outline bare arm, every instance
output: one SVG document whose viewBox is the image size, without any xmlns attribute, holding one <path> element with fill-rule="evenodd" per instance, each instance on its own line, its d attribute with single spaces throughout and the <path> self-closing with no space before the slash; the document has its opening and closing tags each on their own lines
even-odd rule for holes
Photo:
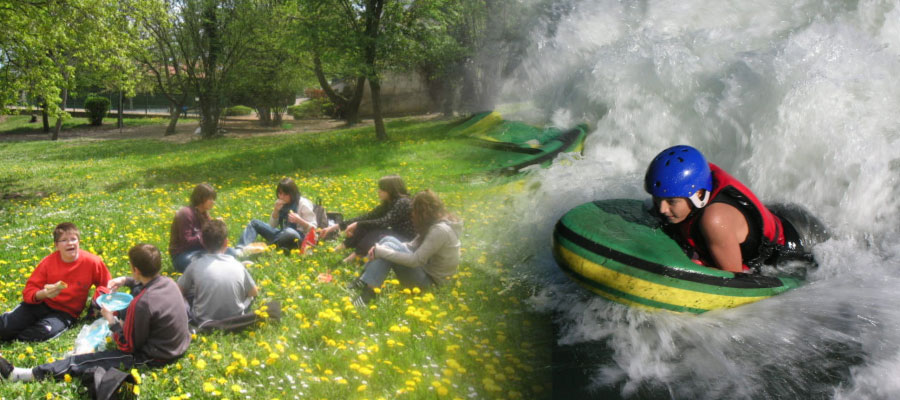
<svg viewBox="0 0 900 400">
<path fill-rule="evenodd" d="M 716 267 L 731 272 L 743 272 L 743 265 L 740 244 L 746 239 L 749 229 L 745 218 L 737 209 L 729 205 L 721 203 L 715 203 L 710 205 L 703 215 L 700 222 L 700 229 L 708 244 L 710 254 Z"/>
</svg>

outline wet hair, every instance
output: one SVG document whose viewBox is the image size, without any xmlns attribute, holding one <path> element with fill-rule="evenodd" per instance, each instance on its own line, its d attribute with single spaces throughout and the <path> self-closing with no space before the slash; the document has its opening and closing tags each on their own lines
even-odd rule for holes
<svg viewBox="0 0 900 400">
<path fill-rule="evenodd" d="M 201 183 L 194 188 L 192 193 L 190 197 L 190 204 L 192 207 L 196 207 L 210 199 L 215 200 L 217 196 L 216 191 L 210 184 L 206 183 Z"/>
<path fill-rule="evenodd" d="M 203 226 L 201 232 L 204 247 L 207 251 L 214 252 L 220 250 L 225 244 L 227 237 L 227 225 L 222 221 L 217 219 L 213 219 L 206 222 Z"/>
<path fill-rule="evenodd" d="M 436 193 L 428 189 L 416 194 L 412 201 L 412 207 L 411 216 L 415 232 L 423 237 L 433 225 L 442 219 L 447 218 L 455 218 L 448 214 L 443 203 Z"/>
<path fill-rule="evenodd" d="M 388 193 L 389 198 L 387 202 L 392 202 L 401 197 L 407 197 L 409 194 L 402 178 L 397 175 L 388 175 L 379 179 L 378 184 L 378 188 Z"/>
<path fill-rule="evenodd" d="M 161 269 L 161 254 L 158 248 L 151 244 L 141 243 L 132 247 L 128 252 L 129 260 L 132 266 L 139 271 L 142 276 L 146 278 L 150 278 L 156 276 Z"/>
<path fill-rule="evenodd" d="M 68 233 L 73 233 L 80 238 L 80 233 L 76 225 L 70 222 L 64 222 L 57 225 L 54 230 L 53 235 L 54 243 L 58 241 L 63 234 Z"/>
<path fill-rule="evenodd" d="M 291 197 L 290 204 L 296 204 L 299 200 L 301 196 L 299 189 L 295 182 L 292 178 L 283 178 L 278 184 L 276 190 L 276 195 L 279 193 L 285 193 Z"/>
</svg>

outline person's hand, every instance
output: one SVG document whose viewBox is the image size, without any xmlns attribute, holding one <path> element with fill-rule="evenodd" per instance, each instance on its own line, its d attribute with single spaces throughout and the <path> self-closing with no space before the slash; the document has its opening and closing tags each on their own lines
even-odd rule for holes
<svg viewBox="0 0 900 400">
<path fill-rule="evenodd" d="M 274 208 L 275 212 L 277 212 L 287 203 L 280 199 L 277 199 L 274 204 Z"/>
<path fill-rule="evenodd" d="M 298 214 L 293 211 L 290 211 L 287 217 L 288 221 L 294 224 L 300 224 L 302 220 L 302 219 Z"/>
<path fill-rule="evenodd" d="M 107 283 L 107 288 L 114 292 L 119 288 L 126 285 L 125 284 L 127 279 L 128 278 L 123 276 L 118 278 L 112 279 Z"/>
<path fill-rule="evenodd" d="M 345 232 L 346 236 L 351 237 L 354 235 L 357 225 L 357 223 L 355 222 L 347 226 L 347 229 L 346 227 Z"/>
<path fill-rule="evenodd" d="M 369 250 L 367 256 L 369 260 L 370 260 L 374 259 L 375 247 L 376 249 L 377 245 L 373 245 Z"/>
<path fill-rule="evenodd" d="M 339 229 L 339 225 L 335 224 L 322 229 L 322 235 L 324 236 L 329 234 L 334 231 L 334 230 Z"/>
<path fill-rule="evenodd" d="M 60 294 L 63 289 L 67 287 L 66 283 L 61 281 L 55 284 L 45 284 L 43 289 L 44 293 L 44 298 L 54 298 Z"/>
<path fill-rule="evenodd" d="M 107 307 L 103 306 L 101 306 L 101 314 L 104 319 L 106 319 L 109 325 L 114 325 L 116 321 L 116 318 L 112 311 L 110 311 Z"/>
</svg>

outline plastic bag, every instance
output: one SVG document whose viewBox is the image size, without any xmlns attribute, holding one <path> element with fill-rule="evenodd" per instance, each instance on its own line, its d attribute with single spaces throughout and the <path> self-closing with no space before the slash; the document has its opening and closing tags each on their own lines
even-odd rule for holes
<svg viewBox="0 0 900 400">
<path fill-rule="evenodd" d="M 89 325 L 83 326 L 76 338 L 74 354 L 78 354 L 91 353 L 105 348 L 106 343 L 106 339 L 110 334 L 108 323 L 102 316 Z"/>
</svg>

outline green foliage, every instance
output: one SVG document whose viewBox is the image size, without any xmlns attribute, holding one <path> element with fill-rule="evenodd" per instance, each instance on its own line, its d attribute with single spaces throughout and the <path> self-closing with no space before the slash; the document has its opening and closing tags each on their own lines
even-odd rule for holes
<svg viewBox="0 0 900 400">
<path fill-rule="evenodd" d="M 30 102 L 37 105 L 46 101 L 48 113 L 52 116 L 65 115 L 61 107 L 68 90 L 76 89 L 76 84 L 88 81 L 103 83 L 108 82 L 130 94 L 142 75 L 129 57 L 132 48 L 139 47 L 144 37 L 135 33 L 133 21 L 141 21 L 153 3 L 162 4 L 155 0 L 80 0 L 58 1 L 22 1 L 0 0 L 0 21 L 4 34 L 0 36 L 0 107 L 17 102 L 21 92 L 27 92 Z"/>
<path fill-rule="evenodd" d="M 279 324 L 265 324 L 245 333 L 196 335 L 186 355 L 173 365 L 157 369 L 139 368 L 141 398 L 363 399 L 392 398 L 427 399 L 480 398 L 538 399 L 550 397 L 550 333 L 544 317 L 532 314 L 523 302 L 530 291 L 513 276 L 515 263 L 496 256 L 507 239 L 489 236 L 489 227 L 503 223 L 506 187 L 473 173 L 478 163 L 469 158 L 474 149 L 446 135 L 453 123 L 400 120 L 388 123 L 395 141 L 371 143 L 372 127 L 313 134 L 282 135 L 190 142 L 175 146 L 166 141 L 134 140 L 9 143 L 0 147 L 0 158 L 6 163 L 0 171 L 0 193 L 18 192 L 27 195 L 19 200 L 0 200 L 0 281 L 0 305 L 7 311 L 20 302 L 22 286 L 40 259 L 51 253 L 51 227 L 67 219 L 79 225 L 82 248 L 101 255 L 115 277 L 130 273 L 126 251 L 137 242 L 148 242 L 166 251 L 173 212 L 188 201 L 191 188 L 199 182 L 211 182 L 219 193 L 212 216 L 224 218 L 233 239 L 251 218 L 267 217 L 274 201 L 274 186 L 283 176 L 295 177 L 306 197 L 323 199 L 326 208 L 353 217 L 377 205 L 376 180 L 387 172 L 401 174 L 412 192 L 433 187 L 453 212 L 465 221 L 459 282 L 429 294 L 409 292 L 390 280 L 370 309 L 358 310 L 351 306 L 343 286 L 359 273 L 360 265 L 339 262 L 347 254 L 332 250 L 340 241 L 325 242 L 306 255 L 260 254 L 250 271 L 261 290 L 257 305 L 273 299 L 282 302 L 283 318 Z M 59 337 L 43 343 L 8 342 L 2 355 L 19 367 L 31 367 L 65 355 L 85 321 L 81 321 Z M 81 398 L 79 380 L 61 380 L 0 385 L 0 398 Z M 168 257 L 164 257 L 164 274 L 177 279 Z M 40 191 L 48 197 L 27 197 Z M 335 278 L 329 283 L 320 274 Z"/>
<path fill-rule="evenodd" d="M 295 119 L 306 119 L 330 117 L 338 118 L 338 114 L 335 106 L 321 89 L 306 89 L 305 94 L 308 99 L 301 104 L 288 107 L 288 113 Z"/>
<path fill-rule="evenodd" d="M 237 105 L 235 106 L 229 107 L 225 109 L 225 116 L 245 116 L 253 114 L 253 109 L 249 107 L 241 105 Z"/>
<path fill-rule="evenodd" d="M 84 108 L 92 125 L 98 126 L 102 125 L 103 118 L 105 117 L 110 108 L 110 103 L 109 98 L 97 96 L 89 96 L 84 103 Z"/>
<path fill-rule="evenodd" d="M 298 105 L 289 106 L 287 109 L 288 114 L 292 116 L 295 120 L 319 118 L 324 116 L 319 102 L 311 101 L 306 101 Z"/>
<path fill-rule="evenodd" d="M 26 115 L 19 115 L 17 116 L 8 116 L 6 120 L 0 123 L 0 136 L 7 135 L 30 134 L 43 134 L 40 119 L 36 122 L 29 122 L 30 117 Z M 94 127 L 87 118 L 70 117 L 63 120 L 63 130 L 69 130 L 88 129 Z M 136 126 L 157 125 L 164 121 L 164 118 L 146 118 L 138 117 L 136 118 L 124 118 L 123 121 L 124 126 Z"/>
</svg>

